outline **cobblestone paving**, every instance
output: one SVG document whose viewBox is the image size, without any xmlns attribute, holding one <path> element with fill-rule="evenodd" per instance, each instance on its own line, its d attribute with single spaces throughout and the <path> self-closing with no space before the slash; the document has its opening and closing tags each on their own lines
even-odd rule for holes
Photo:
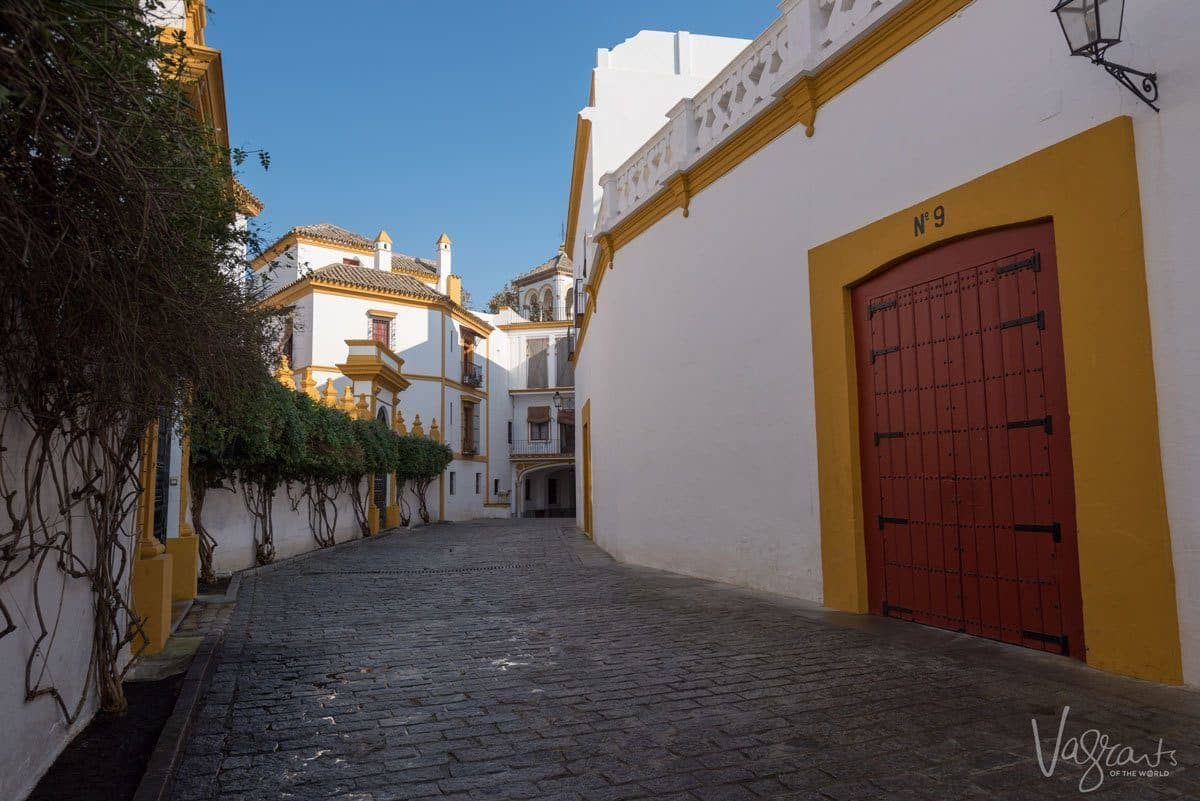
<svg viewBox="0 0 1200 801">
<path fill-rule="evenodd" d="M 1200 798 L 1200 694 L 1109 676 L 1068 660 L 886 620 L 830 613 L 783 598 L 613 562 L 579 535 L 548 521 L 489 521 L 394 534 L 279 565 L 246 579 L 215 672 L 172 789 L 174 801 L 286 799 L 523 799 L 733 801 L 759 799 L 893 799 Z M 1049 758 L 1063 706 L 1071 706 L 1063 743 L 1092 727 L 1139 752 L 1155 752 L 1159 737 L 1180 763 L 1164 778 L 1103 778 L 1099 791 L 1081 797 L 1079 783 L 1087 768 L 1059 760 L 1052 778 L 1043 777 L 1035 760 L 1031 720 L 1037 717 Z"/>
</svg>

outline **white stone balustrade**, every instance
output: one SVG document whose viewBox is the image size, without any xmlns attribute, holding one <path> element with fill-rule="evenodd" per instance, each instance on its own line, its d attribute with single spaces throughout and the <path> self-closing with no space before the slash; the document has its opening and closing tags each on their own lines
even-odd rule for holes
<svg viewBox="0 0 1200 801">
<path fill-rule="evenodd" d="M 685 98 L 668 113 L 669 121 L 620 167 L 600 178 L 603 195 L 597 223 L 597 233 L 608 230 L 666 187 L 671 177 L 687 169 L 722 143 L 779 97 L 780 92 L 800 77 L 817 72 L 822 65 L 845 50 L 893 12 L 915 0 L 782 0 L 779 5 L 781 16 L 692 98 Z"/>
</svg>

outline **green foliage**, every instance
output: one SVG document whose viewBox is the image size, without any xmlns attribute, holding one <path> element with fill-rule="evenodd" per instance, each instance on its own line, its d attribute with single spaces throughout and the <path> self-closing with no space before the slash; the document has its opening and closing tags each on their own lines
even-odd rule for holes
<svg viewBox="0 0 1200 801">
<path fill-rule="evenodd" d="M 190 439 L 193 494 L 193 519 L 211 562 L 212 540 L 202 528 L 203 489 L 242 484 L 250 513 L 257 519 L 256 532 L 261 554 L 271 553 L 271 499 L 281 484 L 301 484 L 312 503 L 332 504 L 338 486 L 349 488 L 360 523 L 365 526 L 364 477 L 377 474 L 393 474 L 402 482 L 412 481 L 419 489 L 440 475 L 453 458 L 448 446 L 423 437 L 397 435 L 378 420 L 351 419 L 343 412 L 324 405 L 263 375 L 257 382 L 229 397 L 206 391 L 196 393 L 184 420 Z M 336 517 L 323 510 L 310 519 L 328 521 Z M 329 541 L 328 533 L 313 532 L 321 544 Z"/>
<path fill-rule="evenodd" d="M 435 480 L 448 466 L 453 458 L 451 449 L 444 444 L 423 437 L 409 436 L 397 437 L 400 454 L 395 472 L 401 482 L 409 481 L 418 482 Z"/>
</svg>

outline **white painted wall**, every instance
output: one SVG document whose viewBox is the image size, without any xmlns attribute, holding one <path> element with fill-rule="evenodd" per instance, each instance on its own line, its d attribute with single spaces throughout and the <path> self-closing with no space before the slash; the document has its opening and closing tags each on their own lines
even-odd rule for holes
<svg viewBox="0 0 1200 801">
<path fill-rule="evenodd" d="M 213 556 L 214 569 L 218 575 L 224 575 L 255 566 L 255 547 L 250 519 L 240 487 L 231 491 L 222 489 L 207 491 L 203 515 L 205 527 L 218 543 Z M 280 488 L 273 501 L 274 542 L 277 560 L 309 551 L 318 547 L 312 535 L 307 518 L 307 501 L 302 501 L 297 510 L 293 510 L 286 488 Z M 338 543 L 361 536 L 347 493 L 343 493 L 337 502 L 338 518 L 335 534 Z M 302 488 L 293 487 L 292 495 L 298 498 Z"/>
<path fill-rule="evenodd" d="M 1068 54 L 1061 31 L 1045 4 L 979 0 L 821 108 L 813 139 L 795 127 L 691 200 L 691 218 L 674 213 L 618 252 L 616 269 L 606 277 L 577 370 L 579 405 L 591 398 L 597 542 L 624 560 L 822 600 L 806 254 L 810 248 L 1118 116 L 1135 118 L 1162 442 L 1187 681 L 1200 684 L 1200 456 L 1200 421 L 1194 413 L 1200 382 L 1200 316 L 1189 309 L 1200 292 L 1191 239 L 1200 198 L 1200 51 L 1195 46 L 1200 3 L 1142 0 L 1126 7 L 1125 43 L 1111 57 L 1160 74 L 1163 113 L 1156 115 L 1100 69 Z"/>
<path fill-rule="evenodd" d="M 642 31 L 613 48 L 598 50 L 592 77 L 595 94 L 592 104 L 580 113 L 593 124 L 580 212 L 581 223 L 577 228 L 574 254 L 582 254 L 584 233 L 591 230 L 600 201 L 599 179 L 606 172 L 621 164 L 667 121 L 666 113 L 682 98 L 693 94 L 710 80 L 751 42 L 744 39 L 697 35 L 681 32 Z"/>
<path fill-rule="evenodd" d="M 52 558 L 41 567 L 41 580 L 35 579 L 36 566 L 30 565 L 0 584 L 0 596 L 18 628 L 0 639 L 0 723 L 4 732 L 4 747 L 0 749 L 0 799 L 23 799 L 74 736 L 88 725 L 99 704 L 88 672 L 93 630 L 92 619 L 93 596 L 86 579 L 72 579 L 57 569 Z M 9 417 L 3 440 L 8 453 L 0 462 L 8 486 L 19 486 L 24 464 L 10 455 L 23 453 L 30 441 L 26 428 Z M 52 697 L 44 695 L 32 701 L 26 701 L 26 663 L 37 647 L 32 676 L 33 689 L 57 688 L 73 713 L 81 699 L 85 699 L 74 724 L 69 724 Z M 86 516 L 80 514 L 71 520 L 73 549 L 88 564 L 94 559 L 94 539 Z M 39 644 L 35 642 L 38 632 L 35 591 L 44 611 L 48 636 Z M 132 554 L 133 540 L 131 520 L 126 545 Z M 0 618 L 0 630 L 6 622 Z"/>
</svg>

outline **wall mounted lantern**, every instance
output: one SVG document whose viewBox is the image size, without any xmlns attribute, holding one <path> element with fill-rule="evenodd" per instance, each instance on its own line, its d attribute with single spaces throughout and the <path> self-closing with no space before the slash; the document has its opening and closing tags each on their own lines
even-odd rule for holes
<svg viewBox="0 0 1200 801">
<path fill-rule="evenodd" d="M 570 410 L 574 409 L 574 398 L 566 398 L 558 391 L 556 391 L 553 396 L 552 401 L 555 408 L 560 411 L 564 409 Z"/>
<path fill-rule="evenodd" d="M 1060 22 L 1072 55 L 1088 57 L 1093 63 L 1101 66 L 1111 75 L 1157 112 L 1159 108 L 1156 104 L 1159 96 L 1156 74 L 1144 72 L 1107 60 L 1104 55 L 1108 49 L 1121 41 L 1125 0 L 1060 0 L 1053 10 Z"/>
</svg>

